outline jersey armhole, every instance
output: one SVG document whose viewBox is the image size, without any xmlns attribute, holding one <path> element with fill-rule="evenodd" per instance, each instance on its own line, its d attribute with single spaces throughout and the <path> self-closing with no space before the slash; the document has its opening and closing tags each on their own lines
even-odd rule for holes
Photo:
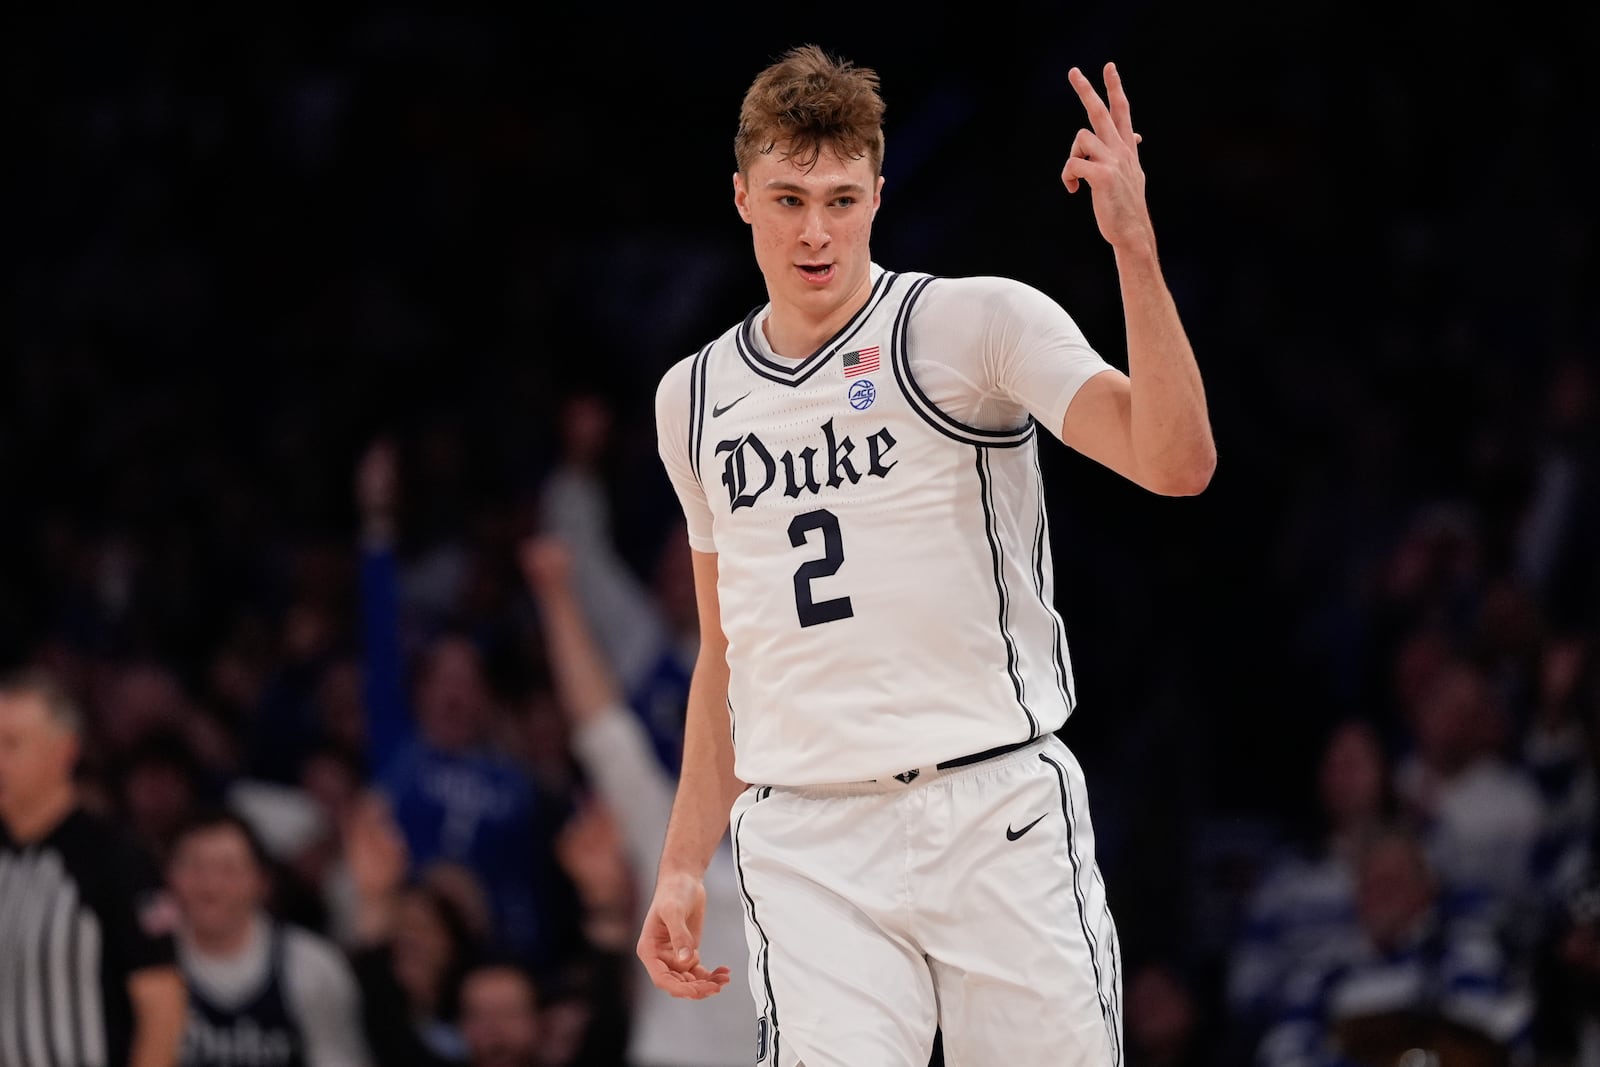
<svg viewBox="0 0 1600 1067">
<path fill-rule="evenodd" d="M 945 412 L 921 389 L 911 370 L 907 338 L 910 315 L 916 303 L 930 284 L 938 279 L 932 275 L 916 280 L 899 309 L 891 331 L 890 356 L 896 380 L 913 410 L 926 422 L 940 433 L 955 440 L 981 447 L 1018 447 L 1030 441 L 1036 432 L 1037 421 L 1030 415 L 1022 425 L 1013 429 L 993 430 L 970 426 Z"/>
</svg>

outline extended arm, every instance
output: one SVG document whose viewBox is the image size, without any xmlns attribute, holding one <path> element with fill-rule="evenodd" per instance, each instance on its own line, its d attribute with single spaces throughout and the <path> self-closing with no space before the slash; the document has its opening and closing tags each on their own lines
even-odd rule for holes
<svg viewBox="0 0 1600 1067">
<path fill-rule="evenodd" d="M 559 703 L 571 726 L 573 748 L 603 798 L 622 823 L 630 861 L 648 871 L 659 859 L 673 798 L 674 781 L 654 755 L 644 727 L 627 708 L 612 671 L 584 613 L 573 579 L 573 557 L 565 543 L 547 536 L 528 541 L 521 550 L 521 566 L 539 606 L 547 650 Z"/>
<path fill-rule="evenodd" d="M 727 642 L 721 626 L 717 587 L 717 555 L 696 551 L 693 560 L 702 641 L 690 688 L 682 769 L 659 866 L 657 886 L 637 949 L 655 984 L 676 996 L 700 999 L 715 993 L 729 980 L 726 966 L 710 972 L 700 964 L 697 950 L 705 909 L 704 873 L 727 827 L 730 810 L 745 786 L 734 776 L 732 743 L 728 723 L 727 700 L 729 673 L 726 657 Z"/>
<path fill-rule="evenodd" d="M 129 1067 L 173 1067 L 177 1064 L 186 1016 L 186 991 L 179 970 L 174 966 L 156 966 L 135 970 L 127 978 L 127 987 L 134 1014 L 134 1027 Z"/>
<path fill-rule="evenodd" d="M 349 964 L 332 946 L 295 932 L 289 946 L 291 979 L 289 990 L 303 1036 L 308 1067 L 367 1067 L 371 1062 L 364 1040 L 360 990 Z"/>
<path fill-rule="evenodd" d="M 361 552 L 359 582 L 363 695 L 367 711 L 368 758 L 375 773 L 382 774 L 410 734 L 409 712 L 405 695 L 405 665 L 400 637 L 398 561 L 395 550 L 398 484 L 398 460 L 393 443 L 379 440 L 364 453 L 357 470 L 356 495 L 361 517 Z"/>
<path fill-rule="evenodd" d="M 1129 372 L 1106 371 L 1087 382 L 1075 396 L 1063 420 L 1061 437 L 1067 444 L 1148 489 L 1164 495 L 1194 495 L 1205 489 L 1216 466 L 1216 455 L 1200 373 L 1193 352 L 1159 266 L 1154 235 L 1144 194 L 1144 180 L 1126 94 L 1113 64 L 1105 70 L 1110 106 L 1103 102 L 1083 74 L 1074 67 L 1070 77 L 1088 113 L 1093 129 L 1080 130 L 1061 177 L 1071 193 L 1085 180 L 1092 187 L 1094 211 L 1102 234 L 1114 248 L 1125 315 Z"/>
</svg>

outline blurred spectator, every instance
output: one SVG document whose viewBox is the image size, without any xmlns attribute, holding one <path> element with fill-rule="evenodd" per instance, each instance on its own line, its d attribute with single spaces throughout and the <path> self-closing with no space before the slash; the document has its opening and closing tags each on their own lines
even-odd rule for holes
<svg viewBox="0 0 1600 1067">
<path fill-rule="evenodd" d="M 626 1063 L 634 1028 L 630 1013 L 632 991 L 627 977 L 632 971 L 632 947 L 636 936 L 632 873 L 623 849 L 616 820 L 604 802 L 589 800 L 581 804 L 563 828 L 557 840 L 556 856 L 576 889 L 583 913 L 582 934 L 587 950 L 570 959 L 556 977 L 553 988 L 562 994 L 553 1005 L 551 1034 L 558 1049 L 569 1049 L 560 1062 L 597 1067 Z"/>
<path fill-rule="evenodd" d="M 1537 702 L 1521 748 L 1522 762 L 1538 789 L 1546 811 L 1535 868 L 1536 878 L 1549 892 L 1560 896 L 1574 889 L 1591 844 L 1600 829 L 1600 721 L 1590 724 L 1586 719 L 1600 720 L 1600 691 L 1589 645 L 1581 637 L 1566 636 L 1547 642 L 1540 664 Z"/>
<path fill-rule="evenodd" d="M 578 391 L 568 396 L 561 407 L 559 461 L 543 482 L 539 500 L 541 532 L 567 546 L 569 579 L 596 642 L 603 651 L 624 700 L 639 715 L 664 766 L 675 769 L 681 757 L 682 733 L 689 681 L 698 647 L 698 625 L 686 533 L 676 528 L 659 550 L 651 586 L 643 583 L 618 551 L 612 525 L 605 465 L 612 443 L 614 411 L 609 401 L 594 391 Z"/>
<path fill-rule="evenodd" d="M 1170 964 L 1157 962 L 1137 967 L 1127 977 L 1125 1025 L 1128 1058 L 1126 1067 L 1200 1067 L 1211 1062 L 1209 1043 L 1212 1035 L 1206 1032 L 1194 991 L 1179 970 Z"/>
<path fill-rule="evenodd" d="M 362 993 L 364 1031 L 375 1062 L 386 1067 L 429 1067 L 465 1063 L 466 1049 L 456 1020 L 461 977 L 482 949 L 482 941 L 472 933 L 471 921 L 448 891 L 423 883 L 407 881 L 408 862 L 405 843 L 382 796 L 369 796 L 359 803 L 346 826 L 345 852 L 356 896 L 352 961 Z"/>
<path fill-rule="evenodd" d="M 1600 419 L 1596 418 L 1597 388 L 1593 360 L 1574 352 L 1559 360 L 1549 375 L 1532 488 L 1517 531 L 1515 566 L 1518 577 L 1543 597 L 1558 625 L 1569 628 L 1592 626 L 1597 618 L 1596 602 L 1600 599 L 1600 565 L 1592 548 L 1600 538 Z"/>
<path fill-rule="evenodd" d="M 561 707 L 571 720 L 574 749 L 592 785 L 618 822 L 632 882 L 627 897 L 632 946 L 654 888 L 655 875 L 673 801 L 675 780 L 653 757 L 645 730 L 623 704 L 613 675 L 589 629 L 572 581 L 573 557 L 561 540 L 547 536 L 527 541 L 521 552 L 522 566 L 541 613 L 547 651 Z M 642 968 L 630 967 L 634 989 L 633 1037 L 628 1062 L 639 1067 L 727 1067 L 748 1062 L 750 1021 L 757 1016 L 747 983 L 741 980 L 748 965 L 741 899 L 729 840 L 723 840 L 704 877 L 706 900 L 700 951 L 710 966 L 729 966 L 736 979 L 708 1002 L 671 999 L 645 982 Z"/>
<path fill-rule="evenodd" d="M 1242 929 L 1232 949 L 1227 978 L 1227 1004 L 1236 1021 L 1248 1029 L 1261 1027 L 1277 1016 L 1288 977 L 1307 960 L 1322 957 L 1358 937 L 1355 866 L 1357 857 L 1396 810 L 1388 758 L 1377 732 L 1365 721 L 1348 720 L 1337 725 L 1324 744 L 1317 776 L 1318 836 L 1301 849 L 1276 861 L 1264 874 L 1248 901 Z"/>
<path fill-rule="evenodd" d="M 187 1067 L 236 1067 L 240 1064 L 365 1067 L 369 1061 L 362 1036 L 360 995 L 349 963 L 336 946 L 306 930 L 277 921 L 267 914 L 271 860 L 251 825 L 236 814 L 216 812 L 195 816 L 176 838 L 168 868 L 168 879 L 183 917 L 178 939 L 178 954 L 190 999 L 182 1063 Z"/>
<path fill-rule="evenodd" d="M 301 769 L 300 787 L 317 814 L 314 833 L 300 842 L 287 861 L 298 880 L 318 893 L 325 917 L 324 929 L 337 943 L 348 944 L 353 936 L 354 894 L 343 852 L 343 829 L 353 815 L 367 781 L 365 762 L 360 754 L 332 743 L 316 747 L 308 755 Z"/>
<path fill-rule="evenodd" d="M 1410 719 L 1415 744 L 1397 769 L 1397 786 L 1405 812 L 1422 833 L 1433 866 L 1448 893 L 1463 907 L 1482 905 L 1487 916 L 1508 920 L 1529 900 L 1543 816 L 1539 795 L 1528 776 L 1503 758 L 1507 727 L 1504 710 L 1479 669 L 1459 660 L 1443 668 L 1422 693 Z"/>
<path fill-rule="evenodd" d="M 1419 840 L 1399 832 L 1389 832 L 1369 842 L 1359 857 L 1357 895 L 1361 938 L 1305 961 L 1288 984 L 1282 1018 L 1262 1039 L 1258 1059 L 1263 1066 L 1332 1067 L 1353 1064 L 1390 1067 L 1409 1049 L 1430 1051 L 1451 1067 L 1508 1063 L 1514 1049 L 1526 1052 L 1533 1005 L 1497 942 L 1480 924 L 1446 925 L 1438 909 L 1437 884 Z"/>
<path fill-rule="evenodd" d="M 1580 885 L 1563 900 L 1541 957 L 1539 975 L 1542 994 L 1538 1007 L 1537 1042 L 1540 1053 L 1552 1062 L 1581 1067 L 1600 1067 L 1600 860 L 1590 864 Z"/>
<path fill-rule="evenodd" d="M 551 854 L 535 790 L 525 770 L 493 745 L 496 711 L 479 649 L 466 637 L 449 632 L 431 639 L 422 650 L 408 700 L 406 664 L 400 642 L 394 528 L 398 494 L 397 457 L 391 444 L 379 441 L 364 454 L 357 471 L 358 502 L 362 512 L 362 616 L 371 763 L 405 838 L 413 872 L 439 861 L 461 864 L 475 875 L 490 899 L 497 934 L 509 948 L 539 966 L 549 961 L 554 940 L 542 899 L 551 896 L 552 873 L 544 861 Z"/>
<path fill-rule="evenodd" d="M 57 682 L 42 674 L 25 674 L 0 682 L 0 946 L 0 1063 L 54 1062 L 139 1067 L 171 1067 L 176 1061 L 184 1024 L 184 987 L 176 965 L 172 934 L 176 917 L 150 857 L 120 828 L 80 809 L 73 779 L 83 725 L 82 712 Z"/>
<path fill-rule="evenodd" d="M 472 968 L 463 976 L 461 994 L 461 1031 L 467 1047 L 470 1067 L 549 1067 L 539 1053 L 540 1026 L 537 989 L 532 976 L 522 967 L 509 963 L 485 963 Z"/>
<path fill-rule="evenodd" d="M 159 864 L 164 864 L 176 834 L 193 816 L 198 809 L 213 799 L 198 758 L 182 733 L 172 729 L 156 729 L 136 739 L 117 767 L 119 811 L 128 828 Z"/>
</svg>

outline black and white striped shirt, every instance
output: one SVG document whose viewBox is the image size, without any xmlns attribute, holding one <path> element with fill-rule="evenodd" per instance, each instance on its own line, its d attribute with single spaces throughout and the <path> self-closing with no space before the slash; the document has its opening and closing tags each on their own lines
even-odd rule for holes
<svg viewBox="0 0 1600 1067">
<path fill-rule="evenodd" d="M 37 842 L 19 843 L 0 824 L 0 1067 L 122 1067 L 128 1060 L 134 1018 L 126 981 L 136 970 L 175 964 L 170 914 L 153 861 L 126 835 L 103 820 L 78 809 Z"/>
</svg>

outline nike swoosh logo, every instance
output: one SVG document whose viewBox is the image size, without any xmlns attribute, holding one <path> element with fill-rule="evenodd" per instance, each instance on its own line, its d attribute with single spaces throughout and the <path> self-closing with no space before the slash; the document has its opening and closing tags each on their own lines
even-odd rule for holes
<svg viewBox="0 0 1600 1067">
<path fill-rule="evenodd" d="M 1015 841 L 1027 833 L 1046 816 L 1041 814 L 1038 818 L 1027 824 L 1019 830 L 1012 830 L 1008 824 L 1006 835 L 1008 841 Z"/>
<path fill-rule="evenodd" d="M 719 417 L 751 394 L 749 392 L 725 405 L 718 405 L 713 407 L 712 412 L 712 417 L 715 418 Z"/>
</svg>

